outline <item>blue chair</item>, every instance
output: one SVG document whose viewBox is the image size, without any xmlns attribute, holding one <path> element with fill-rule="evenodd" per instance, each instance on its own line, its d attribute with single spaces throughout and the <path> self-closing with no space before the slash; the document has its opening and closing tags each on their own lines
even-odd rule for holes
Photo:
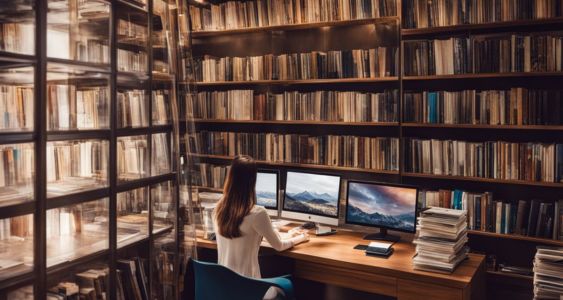
<svg viewBox="0 0 563 300">
<path fill-rule="evenodd" d="M 243 276 L 221 265 L 189 259 L 188 268 L 185 278 L 184 295 L 182 300 L 218 300 L 222 299 L 237 300 L 262 300 L 268 289 L 273 286 L 282 290 L 287 300 L 294 300 L 293 286 L 288 276 L 264 279 L 256 279 Z"/>
</svg>

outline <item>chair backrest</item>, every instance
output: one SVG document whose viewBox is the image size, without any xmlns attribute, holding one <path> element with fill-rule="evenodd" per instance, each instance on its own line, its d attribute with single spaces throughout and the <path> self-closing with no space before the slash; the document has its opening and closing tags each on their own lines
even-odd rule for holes
<svg viewBox="0 0 563 300">
<path fill-rule="evenodd" d="M 189 267 L 191 269 L 187 275 L 185 288 L 194 292 L 183 299 L 208 300 L 226 299 L 233 300 L 262 300 L 269 287 L 276 286 L 285 290 L 288 281 L 291 287 L 291 283 L 287 278 L 265 279 L 266 280 L 255 279 L 243 276 L 225 267 L 217 264 L 190 260 Z M 276 280 L 283 280 L 281 283 Z"/>
</svg>

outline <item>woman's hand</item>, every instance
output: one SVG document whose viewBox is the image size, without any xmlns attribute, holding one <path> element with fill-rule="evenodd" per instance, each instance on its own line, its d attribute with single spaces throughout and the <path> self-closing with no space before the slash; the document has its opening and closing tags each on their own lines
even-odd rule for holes
<svg viewBox="0 0 563 300">
<path fill-rule="evenodd" d="M 306 233 L 302 233 L 292 238 L 292 240 L 294 244 L 295 245 L 309 241 L 309 235 Z"/>
</svg>

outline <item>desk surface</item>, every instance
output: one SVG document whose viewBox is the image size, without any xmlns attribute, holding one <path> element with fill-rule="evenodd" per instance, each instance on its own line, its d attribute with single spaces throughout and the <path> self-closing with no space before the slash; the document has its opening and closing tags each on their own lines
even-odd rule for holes
<svg viewBox="0 0 563 300">
<path fill-rule="evenodd" d="M 484 263 L 484 255 L 470 254 L 468 259 L 461 263 L 453 274 L 444 274 L 414 270 L 412 260 L 415 253 L 415 246 L 411 243 L 402 241 L 393 245 L 395 251 L 389 258 L 382 258 L 370 256 L 366 256 L 362 250 L 356 250 L 352 248 L 359 244 L 368 244 L 369 242 L 362 239 L 363 234 L 357 232 L 339 231 L 336 235 L 326 236 L 318 236 L 311 235 L 309 241 L 298 245 L 286 251 L 278 253 L 278 255 L 309 262 L 356 270 L 374 274 L 424 282 L 455 288 L 465 288 L 469 286 L 473 278 Z M 198 238 L 197 246 L 203 248 L 216 249 L 216 242 Z M 273 251 L 268 245 L 263 243 L 262 250 Z"/>
</svg>

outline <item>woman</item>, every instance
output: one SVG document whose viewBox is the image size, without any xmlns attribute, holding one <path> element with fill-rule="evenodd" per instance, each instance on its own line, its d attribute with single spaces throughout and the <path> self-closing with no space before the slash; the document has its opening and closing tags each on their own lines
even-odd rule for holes
<svg viewBox="0 0 563 300">
<path fill-rule="evenodd" d="M 257 174 L 256 162 L 249 156 L 237 156 L 233 161 L 224 185 L 223 197 L 218 203 L 214 213 L 214 226 L 216 234 L 218 253 L 218 263 L 245 276 L 256 278 L 261 277 L 258 259 L 258 253 L 263 236 L 276 251 L 283 251 L 292 247 L 297 244 L 308 240 L 308 236 L 304 234 L 299 234 L 287 240 L 282 240 L 273 228 L 265 208 L 256 205 L 255 187 Z M 273 292 L 269 291 L 266 298 L 270 298 Z"/>
</svg>

